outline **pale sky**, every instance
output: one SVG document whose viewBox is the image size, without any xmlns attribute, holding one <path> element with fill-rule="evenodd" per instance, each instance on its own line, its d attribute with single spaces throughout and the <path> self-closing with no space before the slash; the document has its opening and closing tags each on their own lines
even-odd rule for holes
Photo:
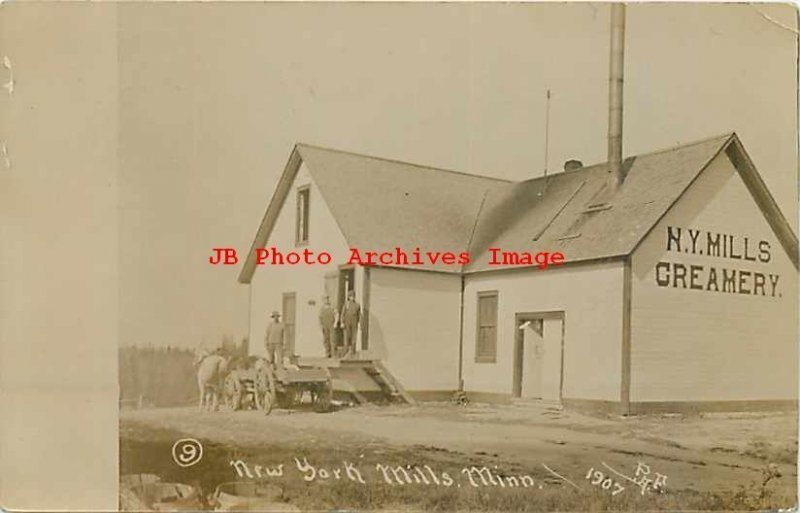
<svg viewBox="0 0 800 513">
<path fill-rule="evenodd" d="M 246 253 L 294 143 L 304 142 L 417 163 L 516 180 L 541 175 L 544 167 L 545 92 L 551 90 L 549 172 L 560 171 L 563 162 L 574 157 L 589 165 L 606 159 L 609 5 L 600 4 L 272 4 L 156 3 L 119 5 L 119 116 L 121 285 L 120 290 L 121 343 L 184 346 L 219 343 L 225 333 L 239 339 L 247 334 L 247 287 L 236 282 L 240 267 L 211 267 L 207 261 L 212 247 L 232 246 Z M 796 28 L 796 14 L 789 5 L 642 5 L 628 5 L 625 70 L 624 155 L 630 156 L 736 130 L 790 223 L 797 227 L 796 86 L 797 36 L 762 16 Z"/>
</svg>

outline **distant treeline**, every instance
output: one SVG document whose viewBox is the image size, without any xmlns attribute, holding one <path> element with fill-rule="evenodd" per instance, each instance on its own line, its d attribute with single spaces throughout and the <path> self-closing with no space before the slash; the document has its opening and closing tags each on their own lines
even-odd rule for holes
<svg viewBox="0 0 800 513">
<path fill-rule="evenodd" d="M 192 404 L 199 399 L 196 377 L 196 369 L 193 364 L 195 356 L 195 350 L 167 347 L 130 346 L 119 348 L 119 378 L 121 407 L 174 406 Z M 248 351 L 247 338 L 239 344 L 225 339 L 218 351 L 225 355 L 234 358 L 246 356 Z"/>
</svg>

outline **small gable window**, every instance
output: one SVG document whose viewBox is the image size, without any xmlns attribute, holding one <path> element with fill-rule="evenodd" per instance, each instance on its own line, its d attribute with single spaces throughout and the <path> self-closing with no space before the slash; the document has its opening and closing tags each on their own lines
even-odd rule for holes
<svg viewBox="0 0 800 513">
<path fill-rule="evenodd" d="M 299 245 L 308 243 L 309 238 L 309 216 L 310 194 L 310 186 L 306 185 L 298 188 L 297 194 L 296 229 L 296 245 Z"/>
</svg>

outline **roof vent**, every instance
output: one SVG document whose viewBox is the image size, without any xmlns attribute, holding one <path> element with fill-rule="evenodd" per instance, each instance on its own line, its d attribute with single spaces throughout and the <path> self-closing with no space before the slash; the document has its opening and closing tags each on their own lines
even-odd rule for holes
<svg viewBox="0 0 800 513">
<path fill-rule="evenodd" d="M 574 171 L 582 168 L 583 167 L 583 163 L 579 160 L 571 159 L 572 160 L 567 160 L 564 164 L 564 170 L 565 172 L 570 171 Z"/>
</svg>

